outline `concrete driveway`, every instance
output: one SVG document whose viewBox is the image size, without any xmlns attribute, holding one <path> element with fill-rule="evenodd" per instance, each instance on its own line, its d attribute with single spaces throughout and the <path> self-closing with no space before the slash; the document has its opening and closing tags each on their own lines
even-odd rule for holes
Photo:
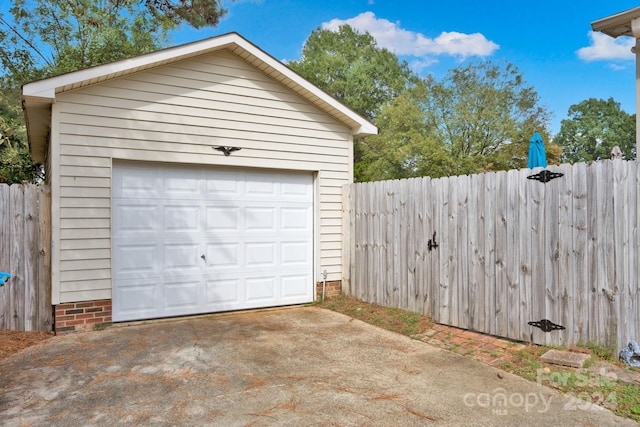
<svg viewBox="0 0 640 427">
<path fill-rule="evenodd" d="M 238 313 L 112 328 L 108 330 L 53 338 L 0 362 L 0 424 L 8 426 L 29 425 L 53 426 L 178 425 L 264 426 L 269 425 L 328 425 L 345 426 L 432 425 L 636 425 L 603 409 L 593 408 L 543 387 L 485 365 L 335 313 L 314 307 Z"/>
</svg>

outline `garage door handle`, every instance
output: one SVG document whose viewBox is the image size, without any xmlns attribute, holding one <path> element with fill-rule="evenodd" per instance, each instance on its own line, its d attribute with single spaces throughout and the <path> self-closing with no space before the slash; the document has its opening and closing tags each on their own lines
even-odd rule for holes
<svg viewBox="0 0 640 427">
<path fill-rule="evenodd" d="M 204 254 L 202 254 L 200 258 L 202 258 L 205 262 L 206 260 L 206 258 Z"/>
</svg>

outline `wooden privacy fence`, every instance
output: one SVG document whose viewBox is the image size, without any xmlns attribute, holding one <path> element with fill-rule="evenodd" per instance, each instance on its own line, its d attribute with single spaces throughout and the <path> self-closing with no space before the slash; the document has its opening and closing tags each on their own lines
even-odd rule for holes
<svg viewBox="0 0 640 427">
<path fill-rule="evenodd" d="M 436 322 L 508 338 L 542 344 L 565 345 L 594 342 L 618 350 L 631 339 L 640 340 L 640 298 L 638 278 L 640 264 L 638 190 L 640 179 L 637 162 L 607 161 L 548 168 L 565 175 L 546 183 L 526 178 L 539 170 L 522 170 L 435 179 L 424 178 L 352 184 L 344 188 L 345 235 L 343 287 L 346 293 L 368 302 L 410 310 L 432 317 Z M 528 323 L 545 319 L 566 329 L 547 332 Z"/>
<path fill-rule="evenodd" d="M 0 289 L 0 329 L 52 331 L 51 287 L 50 274 L 50 192 L 49 187 L 30 184 L 16 184 L 12 185 L 0 184 L 0 271 L 7 272 L 13 276 Z"/>
</svg>

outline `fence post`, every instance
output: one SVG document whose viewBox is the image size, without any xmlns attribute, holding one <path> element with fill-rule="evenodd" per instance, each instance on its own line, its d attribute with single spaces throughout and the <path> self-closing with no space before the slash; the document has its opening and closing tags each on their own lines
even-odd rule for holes
<svg viewBox="0 0 640 427">
<path fill-rule="evenodd" d="M 343 236 L 342 241 L 342 291 L 348 295 L 352 295 L 351 283 L 352 277 L 352 244 L 354 244 L 352 227 L 354 226 L 353 209 L 351 199 L 352 184 L 345 184 L 342 188 L 342 232 Z"/>
</svg>

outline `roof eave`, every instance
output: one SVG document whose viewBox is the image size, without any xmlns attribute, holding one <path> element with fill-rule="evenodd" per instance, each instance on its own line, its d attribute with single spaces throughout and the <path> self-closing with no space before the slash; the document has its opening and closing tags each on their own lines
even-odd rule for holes
<svg viewBox="0 0 640 427">
<path fill-rule="evenodd" d="M 622 36 L 627 36 L 634 37 L 631 23 L 633 19 L 640 18 L 640 6 L 639 6 L 632 9 L 604 18 L 592 22 L 591 25 L 593 31 L 601 32 L 613 38 L 616 38 Z"/>
</svg>

